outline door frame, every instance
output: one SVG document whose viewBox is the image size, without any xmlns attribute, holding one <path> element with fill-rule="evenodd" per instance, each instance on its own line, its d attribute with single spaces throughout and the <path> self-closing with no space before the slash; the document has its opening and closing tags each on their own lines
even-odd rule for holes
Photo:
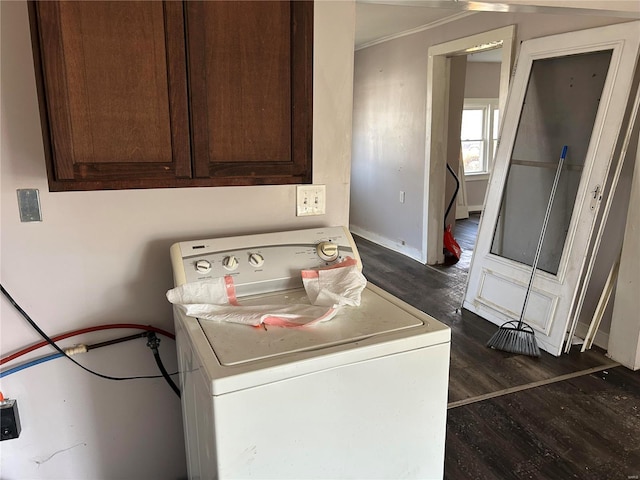
<svg viewBox="0 0 640 480">
<path fill-rule="evenodd" d="M 425 263 L 431 265 L 444 262 L 443 248 L 446 172 L 446 141 L 447 109 L 449 93 L 449 57 L 489 50 L 502 47 L 499 97 L 500 125 L 502 125 L 502 117 L 508 94 L 515 48 L 516 25 L 504 27 L 432 46 L 428 50 L 426 112 L 425 169 L 425 180 L 424 211 L 426 215 L 423 230 L 421 260 Z"/>
</svg>

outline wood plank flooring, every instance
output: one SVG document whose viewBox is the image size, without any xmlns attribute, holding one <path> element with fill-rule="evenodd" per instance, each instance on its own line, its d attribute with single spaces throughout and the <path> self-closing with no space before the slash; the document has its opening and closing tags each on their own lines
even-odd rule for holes
<svg viewBox="0 0 640 480">
<path fill-rule="evenodd" d="M 446 324 L 452 331 L 448 426 L 445 477 L 450 480 L 527 478 L 542 479 L 586 478 L 592 479 L 629 478 L 640 474 L 640 372 L 632 372 L 611 362 L 597 347 L 582 354 L 577 346 L 567 355 L 556 357 L 543 352 L 539 359 L 493 350 L 484 346 L 498 327 L 466 310 L 460 309 L 478 224 L 478 216 L 473 216 L 468 220 L 457 222 L 455 236 L 463 251 L 460 261 L 449 265 L 427 266 L 359 237 L 355 238 L 363 263 L 363 272 L 367 279 Z"/>
<path fill-rule="evenodd" d="M 507 480 L 512 479 L 592 479 L 597 480 L 638 478 L 640 474 L 640 383 L 638 375 L 621 366 L 595 374 L 584 376 L 448 410 L 445 473 L 447 479 Z"/>
</svg>

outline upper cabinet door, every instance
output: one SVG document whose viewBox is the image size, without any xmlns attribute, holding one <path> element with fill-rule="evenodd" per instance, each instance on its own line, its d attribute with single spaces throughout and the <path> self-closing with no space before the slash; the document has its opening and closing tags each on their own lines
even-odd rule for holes
<svg viewBox="0 0 640 480">
<path fill-rule="evenodd" d="M 51 1 L 29 2 L 33 46 L 49 183 L 51 191 L 204 186 L 311 183 L 312 171 L 313 1 L 238 1 L 198 1 Z"/>
<path fill-rule="evenodd" d="M 191 176 L 187 97 L 185 70 L 184 19 L 181 2 L 154 2 L 70 1 L 66 2 L 38 2 L 30 5 L 32 18 L 32 31 L 39 85 L 50 188 L 54 190 L 145 187 L 151 180 L 157 186 L 169 185 L 172 179 Z"/>
<path fill-rule="evenodd" d="M 311 181 L 312 130 L 312 76 L 313 2 L 295 1 L 230 1 L 200 2 L 186 2 L 188 65 L 195 178 L 212 178 L 213 184 L 240 185 L 286 183 L 307 183 Z"/>
</svg>

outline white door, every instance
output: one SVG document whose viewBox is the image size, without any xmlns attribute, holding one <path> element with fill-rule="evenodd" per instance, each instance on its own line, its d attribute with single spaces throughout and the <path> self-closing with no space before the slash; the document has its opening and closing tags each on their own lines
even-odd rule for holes
<svg viewBox="0 0 640 480">
<path fill-rule="evenodd" d="M 607 180 L 609 172 L 617 167 L 616 147 L 622 126 L 629 121 L 627 107 L 631 91 L 638 87 L 634 79 L 640 36 L 640 21 L 523 41 L 505 113 L 502 132 L 489 185 L 485 209 L 469 274 L 464 307 L 497 324 L 519 319 L 548 200 L 563 146 L 569 146 L 559 181 L 524 321 L 534 329 L 539 347 L 559 356 L 568 329 L 579 284 L 589 270 L 589 250 L 602 198 L 609 196 L 602 189 L 616 186 Z"/>
</svg>

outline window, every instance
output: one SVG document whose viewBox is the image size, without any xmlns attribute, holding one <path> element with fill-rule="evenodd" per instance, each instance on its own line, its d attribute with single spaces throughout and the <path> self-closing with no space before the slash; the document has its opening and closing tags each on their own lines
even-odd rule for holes
<svg viewBox="0 0 640 480">
<path fill-rule="evenodd" d="M 497 99 L 465 99 L 462 118 L 461 135 L 462 154 L 465 174 L 483 174 L 489 172 L 496 150 L 499 127 L 498 123 L 499 113 Z"/>
</svg>

